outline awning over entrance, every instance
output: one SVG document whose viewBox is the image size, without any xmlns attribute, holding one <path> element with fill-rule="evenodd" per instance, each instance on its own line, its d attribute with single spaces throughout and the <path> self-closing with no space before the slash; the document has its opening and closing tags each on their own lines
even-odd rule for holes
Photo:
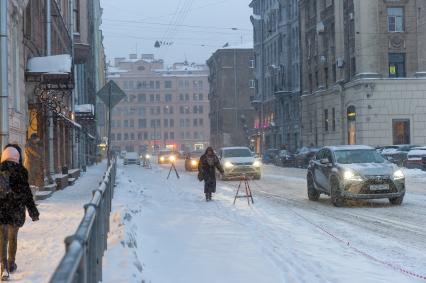
<svg viewBox="0 0 426 283">
<path fill-rule="evenodd" d="M 72 61 L 71 56 L 67 54 L 50 56 L 39 57 L 35 57 L 28 60 L 27 67 L 27 74 L 39 74 L 62 75 L 67 75 L 71 74 L 72 70 Z"/>
</svg>

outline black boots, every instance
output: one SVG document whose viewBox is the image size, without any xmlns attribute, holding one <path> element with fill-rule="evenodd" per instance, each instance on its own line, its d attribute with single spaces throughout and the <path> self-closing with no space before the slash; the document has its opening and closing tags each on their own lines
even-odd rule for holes
<svg viewBox="0 0 426 283">
<path fill-rule="evenodd" d="M 212 200 L 212 193 L 207 193 L 205 194 L 206 198 L 206 201 L 208 201 Z"/>
</svg>

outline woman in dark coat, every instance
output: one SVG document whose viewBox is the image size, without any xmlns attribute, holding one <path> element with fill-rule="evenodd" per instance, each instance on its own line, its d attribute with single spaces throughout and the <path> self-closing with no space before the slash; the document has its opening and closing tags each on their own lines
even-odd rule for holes
<svg viewBox="0 0 426 283">
<path fill-rule="evenodd" d="M 14 272 L 17 267 L 15 262 L 17 247 L 17 236 L 19 228 L 23 226 L 25 222 L 26 212 L 26 208 L 33 221 L 39 220 L 39 213 L 34 202 L 32 193 L 28 183 L 28 171 L 23 167 L 20 147 L 18 150 L 16 145 L 7 145 L 1 156 L 0 172 L 9 178 L 9 186 L 12 192 L 0 200 L 0 244 L 1 272 L 2 280 L 7 280 L 9 276 L 9 272 Z"/>
<path fill-rule="evenodd" d="M 221 174 L 225 173 L 212 147 L 208 147 L 204 155 L 201 156 L 198 165 L 198 169 L 199 173 L 204 181 L 204 191 L 206 198 L 206 202 L 212 199 L 212 193 L 216 193 L 216 168 Z"/>
</svg>

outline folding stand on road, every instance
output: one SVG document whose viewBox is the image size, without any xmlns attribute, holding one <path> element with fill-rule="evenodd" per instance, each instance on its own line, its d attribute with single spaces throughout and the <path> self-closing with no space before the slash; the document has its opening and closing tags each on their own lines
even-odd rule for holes
<svg viewBox="0 0 426 283">
<path fill-rule="evenodd" d="M 152 165 L 151 164 L 150 159 L 147 159 L 146 161 L 145 159 L 144 166 L 146 169 L 152 169 Z"/>
<path fill-rule="evenodd" d="M 241 176 L 240 182 L 235 196 L 233 204 L 235 205 L 237 197 L 238 198 L 247 198 L 248 203 L 250 206 L 250 198 L 253 205 L 254 203 L 254 202 L 251 189 L 250 187 L 249 180 L 246 175 L 242 175 L 244 176 Z M 240 190 L 243 183 L 244 183 L 245 191 L 245 195 L 239 195 Z"/>
<path fill-rule="evenodd" d="M 172 171 L 172 169 L 173 169 L 178 179 L 180 179 L 180 177 L 175 166 L 175 163 L 173 162 L 172 161 L 171 165 L 167 178 L 168 180 Z"/>
</svg>

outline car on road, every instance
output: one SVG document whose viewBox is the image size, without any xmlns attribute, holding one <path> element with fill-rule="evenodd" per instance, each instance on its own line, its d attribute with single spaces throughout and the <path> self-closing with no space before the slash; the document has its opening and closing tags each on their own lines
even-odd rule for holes
<svg viewBox="0 0 426 283">
<path fill-rule="evenodd" d="M 267 149 L 264 153 L 262 157 L 262 162 L 265 164 L 273 163 L 275 159 L 275 158 L 278 154 L 279 153 L 279 149 Z"/>
<path fill-rule="evenodd" d="M 198 171 L 198 165 L 200 157 L 205 153 L 202 151 L 194 151 L 187 154 L 186 153 L 185 162 L 185 170 L 188 171 Z"/>
<path fill-rule="evenodd" d="M 319 148 L 306 147 L 302 147 L 302 148 L 298 150 L 294 156 L 294 166 L 300 168 L 307 168 L 309 164 L 309 162 L 313 159 L 315 155 L 319 150 Z"/>
<path fill-rule="evenodd" d="M 407 159 L 404 164 L 406 168 L 413 169 L 423 169 L 424 167 L 423 162 L 423 158 L 426 158 L 426 147 L 416 147 L 418 148 L 414 148 L 408 152 L 407 157 Z"/>
<path fill-rule="evenodd" d="M 159 150 L 157 154 L 157 160 L 158 164 L 166 164 L 173 163 L 175 162 L 177 158 L 175 153 L 170 150 Z"/>
<path fill-rule="evenodd" d="M 224 170 L 224 174 L 221 175 L 223 180 L 235 178 L 239 178 L 244 176 L 251 177 L 257 180 L 261 179 L 261 169 L 262 165 L 261 161 L 255 158 L 249 148 L 245 147 L 225 147 L 218 150 L 218 155 L 222 166 Z"/>
<path fill-rule="evenodd" d="M 403 144 L 405 145 L 398 145 L 386 146 L 381 149 L 380 152 L 385 158 L 391 162 L 396 164 L 399 166 L 405 166 L 405 163 L 407 159 L 408 152 L 414 148 L 419 147 L 415 145 Z"/>
<path fill-rule="evenodd" d="M 405 176 L 400 168 L 387 160 L 373 148 L 368 146 L 331 146 L 322 148 L 316 155 L 314 159 L 309 164 L 307 176 L 307 191 L 309 200 L 317 201 L 321 194 L 330 195 L 332 203 L 338 207 L 343 205 L 345 199 L 379 199 L 388 198 L 391 204 L 400 205 L 403 201 L 405 193 Z"/>
<path fill-rule="evenodd" d="M 122 152 L 121 150 L 119 157 L 122 159 L 124 159 L 126 155 L 127 151 L 123 150 Z"/>
<path fill-rule="evenodd" d="M 287 150 L 281 150 L 277 156 L 275 158 L 274 163 L 276 166 L 289 167 L 294 165 L 294 161 L 295 159 L 293 154 Z"/>
<path fill-rule="evenodd" d="M 140 159 L 139 155 L 135 152 L 127 152 L 124 157 L 124 159 L 123 164 L 126 165 L 133 164 L 140 165 Z"/>
</svg>

